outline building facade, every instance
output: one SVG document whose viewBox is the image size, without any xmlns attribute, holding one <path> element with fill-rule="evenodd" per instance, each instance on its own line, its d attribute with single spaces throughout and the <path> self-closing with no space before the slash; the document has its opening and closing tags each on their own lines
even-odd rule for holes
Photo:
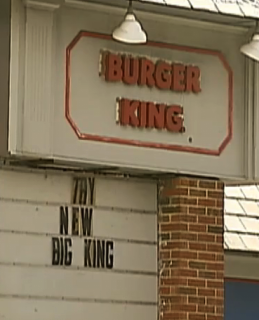
<svg viewBox="0 0 259 320">
<path fill-rule="evenodd" d="M 258 293 L 257 250 L 258 252 L 257 211 L 245 209 L 251 199 L 257 200 L 258 195 L 243 187 L 224 187 L 229 184 L 255 184 L 258 180 L 257 141 L 258 65 L 240 53 L 240 47 L 247 42 L 255 17 L 245 4 L 231 5 L 209 1 L 208 7 L 200 8 L 195 1 L 174 1 L 167 7 L 146 2 L 134 3 L 136 13 L 148 35 L 148 43 L 136 46 L 114 41 L 111 34 L 126 13 L 120 1 L 33 0 L 0 0 L 0 31 L 2 42 L 0 53 L 1 84 L 0 89 L 0 153 L 1 159 L 0 182 L 0 315 L 5 319 L 20 320 L 69 319 L 75 316 L 79 319 L 91 318 L 169 320 L 230 320 L 248 317 L 252 320 L 258 316 L 256 302 L 252 299 L 245 300 L 243 293 L 252 298 Z"/>
</svg>

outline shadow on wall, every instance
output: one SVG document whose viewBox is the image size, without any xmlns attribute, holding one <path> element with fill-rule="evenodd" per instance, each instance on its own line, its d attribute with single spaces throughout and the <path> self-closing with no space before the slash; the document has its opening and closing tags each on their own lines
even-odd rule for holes
<svg viewBox="0 0 259 320">
<path fill-rule="evenodd" d="M 225 281 L 225 315 L 224 320 L 259 320 L 259 281 L 255 282 L 251 281 L 245 281 L 233 280 L 229 279 Z"/>
</svg>

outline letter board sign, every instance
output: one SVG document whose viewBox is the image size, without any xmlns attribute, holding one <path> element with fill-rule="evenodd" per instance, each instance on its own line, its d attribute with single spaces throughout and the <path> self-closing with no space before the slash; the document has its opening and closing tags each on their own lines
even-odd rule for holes
<svg viewBox="0 0 259 320">
<path fill-rule="evenodd" d="M 0 229 L 0 243 L 9 244 L 0 246 L 0 310 L 3 318 L 16 320 L 21 319 L 66 319 L 75 317 L 79 320 L 87 318 L 98 319 L 105 315 L 115 320 L 128 319 L 141 320 L 145 319 L 156 320 L 158 311 L 157 221 L 157 184 L 147 180 L 142 180 L 90 177 L 81 176 L 74 180 L 72 176 L 64 174 L 33 173 L 1 170 L 0 175 L 1 181 L 7 181 L 0 186 L 2 197 L 0 201 L 0 218 L 2 222 Z"/>
</svg>

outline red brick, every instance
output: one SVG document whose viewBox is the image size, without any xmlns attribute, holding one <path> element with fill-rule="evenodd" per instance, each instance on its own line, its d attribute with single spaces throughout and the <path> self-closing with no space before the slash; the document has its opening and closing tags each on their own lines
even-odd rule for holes
<svg viewBox="0 0 259 320">
<path fill-rule="evenodd" d="M 198 274 L 196 270 L 184 269 L 183 269 L 179 271 L 179 275 L 181 276 L 194 278 L 197 277 L 197 273 Z"/>
<path fill-rule="evenodd" d="M 159 202 L 162 213 L 159 220 L 160 237 L 163 241 L 160 247 L 160 258 L 165 268 L 160 275 L 160 293 L 159 302 L 161 306 L 160 320 L 223 320 L 224 294 L 224 261 L 223 238 L 223 209 L 224 185 L 221 181 L 184 177 L 179 177 L 163 181 L 165 186 Z"/>
<path fill-rule="evenodd" d="M 217 297 L 223 298 L 224 296 L 224 290 L 222 289 L 217 289 L 216 293 Z"/>
<path fill-rule="evenodd" d="M 190 313 L 189 316 L 189 320 L 204 320 L 206 319 L 206 315 L 201 313 L 200 314 L 196 313 Z"/>
<path fill-rule="evenodd" d="M 162 233 L 164 231 L 171 231 L 175 230 L 180 231 L 184 231 L 188 230 L 188 225 L 185 223 L 165 223 L 161 224 L 161 229 Z"/>
<path fill-rule="evenodd" d="M 206 251 L 207 249 L 207 245 L 205 243 L 193 242 L 189 242 L 189 249 L 191 250 L 202 251 Z"/>
<path fill-rule="evenodd" d="M 222 306 L 216 306 L 216 314 L 222 314 L 223 316 L 224 312 L 224 307 Z"/>
<path fill-rule="evenodd" d="M 160 235 L 161 241 L 165 241 L 170 240 L 171 237 L 170 232 L 160 232 Z"/>
<path fill-rule="evenodd" d="M 168 278 L 170 275 L 170 269 L 168 268 L 163 268 L 161 271 L 160 275 L 160 279 L 163 278 Z"/>
<path fill-rule="evenodd" d="M 186 286 L 187 287 L 181 287 L 177 288 L 178 293 L 181 294 L 192 295 L 196 295 L 197 289 L 195 288 L 190 287 Z"/>
<path fill-rule="evenodd" d="M 223 316 L 221 315 L 222 316 L 217 315 L 213 315 L 209 314 L 208 316 L 207 314 L 207 320 L 223 320 Z"/>
<path fill-rule="evenodd" d="M 209 189 L 208 193 L 208 197 L 210 198 L 221 199 L 223 198 L 223 192 L 221 190 L 217 191 L 219 190 L 211 191 Z"/>
<path fill-rule="evenodd" d="M 215 224 L 216 222 L 216 218 L 211 216 L 199 216 L 198 219 L 198 223 L 207 224 Z"/>
<path fill-rule="evenodd" d="M 178 257 L 186 259 L 197 259 L 197 252 L 191 251 L 182 251 L 184 250 L 178 251 L 173 251 L 175 250 L 171 251 L 171 257 L 173 258 Z"/>
<path fill-rule="evenodd" d="M 216 259 L 216 255 L 214 253 L 210 253 L 200 252 L 198 255 L 198 260 L 207 261 L 215 261 Z"/>
<path fill-rule="evenodd" d="M 189 226 L 189 231 L 192 232 L 206 232 L 206 229 L 208 227 L 204 224 L 194 224 L 190 223 Z"/>
<path fill-rule="evenodd" d="M 212 271 L 201 271 L 203 270 L 199 271 L 198 275 L 200 278 L 209 279 L 215 279 L 216 277 L 216 272 Z"/>
<path fill-rule="evenodd" d="M 198 308 L 198 312 L 204 313 L 208 314 L 206 313 L 211 313 L 211 314 L 215 313 L 215 307 L 213 306 L 199 305 Z"/>
<path fill-rule="evenodd" d="M 211 189 L 216 189 L 217 185 L 216 187 L 216 182 L 214 181 L 204 180 L 200 180 L 199 182 L 199 186 L 200 188 Z"/>
<path fill-rule="evenodd" d="M 178 180 L 176 179 L 174 182 L 175 185 L 178 185 L 190 187 L 197 187 L 198 185 L 198 180 L 194 179 L 189 179 L 182 178 Z"/>
<path fill-rule="evenodd" d="M 215 297 L 216 295 L 216 290 L 212 289 L 205 288 L 201 288 L 199 289 L 198 290 L 198 296 L 209 297 Z"/>
<path fill-rule="evenodd" d="M 219 289 L 223 287 L 223 277 L 220 282 L 220 280 L 208 280 L 207 283 L 207 287 L 210 288 L 216 288 L 214 289 L 218 288 Z"/>
<path fill-rule="evenodd" d="M 224 256 L 225 258 L 224 253 L 220 253 L 219 255 L 217 252 L 216 259 L 218 261 L 224 262 Z"/>
<path fill-rule="evenodd" d="M 197 216 L 195 215 L 189 214 L 187 213 L 186 215 L 182 215 L 181 218 L 181 220 L 187 222 L 192 223 L 196 223 L 197 221 Z"/>
<path fill-rule="evenodd" d="M 205 234 L 198 234 L 198 241 L 202 241 L 207 243 L 212 242 L 210 243 L 215 243 L 215 239 L 216 239 L 215 235 L 211 234 L 203 233 Z"/>
<path fill-rule="evenodd" d="M 182 236 L 182 232 L 174 231 L 175 232 L 171 232 L 170 235 L 170 239 L 174 241 L 179 240 L 181 240 Z M 186 240 L 188 240 L 187 238 Z"/>
<path fill-rule="evenodd" d="M 193 241 L 197 241 L 198 239 L 198 235 L 195 233 L 185 232 L 181 232 L 183 233 L 179 233 L 179 238 L 182 240 Z M 173 236 L 172 234 L 172 240 L 175 235 L 175 232 Z"/>
<path fill-rule="evenodd" d="M 220 244 L 223 244 L 224 240 L 224 239 L 223 235 L 217 235 L 216 238 L 216 242 Z M 222 234 L 223 232 L 223 227 L 222 229 Z"/>
<path fill-rule="evenodd" d="M 188 195 L 189 191 L 189 189 L 187 188 L 174 188 L 170 189 L 168 188 L 164 190 L 163 193 L 164 196 L 171 196 L 176 195 L 174 196 Z"/>
<path fill-rule="evenodd" d="M 180 311 L 178 310 L 189 312 L 196 312 L 197 308 L 196 305 L 186 304 L 181 304 L 177 305 L 173 305 L 171 309 L 172 310 L 176 310 Z"/>
<path fill-rule="evenodd" d="M 206 197 L 206 190 L 198 189 L 190 189 L 189 191 L 189 195 L 191 196 L 198 197 Z"/>
<path fill-rule="evenodd" d="M 159 203 L 161 210 L 159 211 L 163 212 L 163 207 L 165 206 L 169 206 L 170 202 L 170 198 L 168 197 L 160 196 L 159 201 Z"/>
<path fill-rule="evenodd" d="M 222 252 L 222 245 L 217 243 L 218 244 L 207 244 L 207 249 L 208 251 L 217 252 Z"/>
<path fill-rule="evenodd" d="M 206 208 L 196 207 L 194 207 L 190 206 L 189 209 L 189 213 L 192 214 L 201 215 L 205 215 L 206 213 Z"/>
<path fill-rule="evenodd" d="M 221 181 L 217 181 L 217 189 L 222 191 L 223 193 L 224 189 L 224 183 Z"/>
<path fill-rule="evenodd" d="M 207 208 L 207 215 L 211 216 L 222 217 L 222 213 L 223 211 L 221 207 L 219 208 Z"/>
<path fill-rule="evenodd" d="M 186 278 L 174 277 L 172 277 L 170 278 L 171 284 L 169 285 L 174 286 L 187 286 L 188 282 Z"/>
<path fill-rule="evenodd" d="M 171 205 L 169 206 L 161 206 L 160 212 L 161 210 L 163 214 L 164 213 L 172 214 L 176 213 L 187 213 L 188 211 L 188 207 L 186 206 L 180 205 L 182 206 L 178 205 Z"/>
<path fill-rule="evenodd" d="M 170 299 L 170 303 L 173 304 L 186 304 L 188 300 L 187 297 L 188 296 L 175 295 L 173 296 L 171 296 Z"/>
<path fill-rule="evenodd" d="M 177 214 L 171 215 L 170 220 L 174 222 L 197 222 L 197 217 L 195 215 L 191 215 L 186 213 L 187 214 Z"/>
<path fill-rule="evenodd" d="M 180 320 L 187 320 L 188 318 L 188 316 L 186 312 L 181 312 L 179 311 L 175 312 L 171 311 L 173 312 L 166 312 L 162 313 L 161 318 L 161 320 L 171 320 L 175 319 Z"/>
<path fill-rule="evenodd" d="M 205 262 L 197 261 L 189 261 L 189 267 L 192 269 L 205 270 L 206 268 L 206 264 Z"/>
<path fill-rule="evenodd" d="M 197 199 L 195 198 L 182 197 L 184 196 L 180 197 L 175 197 L 171 198 L 171 203 L 177 205 L 197 205 Z"/>
<path fill-rule="evenodd" d="M 218 279 L 224 279 L 224 272 L 217 272 L 216 277 Z"/>
<path fill-rule="evenodd" d="M 171 285 L 175 285 L 175 279 L 171 278 L 160 278 L 160 286 L 165 286 L 166 288 L 166 286 L 170 287 Z"/>
<path fill-rule="evenodd" d="M 171 251 L 163 251 L 165 250 L 161 251 L 160 249 L 159 255 L 160 259 L 170 259 L 170 255 L 171 257 L 170 252 Z"/>
<path fill-rule="evenodd" d="M 171 219 L 170 215 L 166 214 L 161 214 L 163 215 L 159 215 L 159 222 L 170 222 L 170 217 Z"/>
<path fill-rule="evenodd" d="M 204 305 L 206 300 L 205 299 L 204 297 L 190 296 L 188 296 L 188 301 L 191 305 L 192 304 Z"/>
<path fill-rule="evenodd" d="M 213 225 L 209 225 L 207 226 L 208 230 L 208 233 L 210 233 L 222 236 L 223 238 L 223 226 Z"/>
<path fill-rule="evenodd" d="M 162 244 L 162 248 L 168 250 L 177 248 L 181 249 L 185 249 L 185 248 L 187 249 L 189 244 L 188 242 L 184 240 L 185 241 L 179 241 L 175 240 L 177 241 L 168 241 L 164 244 Z"/>
<path fill-rule="evenodd" d="M 169 285 L 168 287 L 162 286 L 164 287 L 160 287 L 160 294 L 163 295 L 169 295 L 171 291 Z"/>
<path fill-rule="evenodd" d="M 179 232 L 175 231 L 171 233 L 171 239 L 174 240 L 182 240 L 193 241 L 197 241 L 198 237 L 199 236 L 195 233 L 185 232 Z"/>
<path fill-rule="evenodd" d="M 188 286 L 193 287 L 205 287 L 206 283 L 205 280 L 197 279 L 189 279 L 188 282 Z"/>
<path fill-rule="evenodd" d="M 216 205 L 216 200 L 212 199 L 198 199 L 198 206 L 209 207 L 215 207 Z"/>
<path fill-rule="evenodd" d="M 207 298 L 207 303 L 208 305 L 219 306 L 223 306 L 224 304 L 224 300 L 219 298 Z"/>
<path fill-rule="evenodd" d="M 188 262 L 187 260 L 179 259 L 172 259 L 170 262 L 171 272 L 174 271 L 176 270 L 174 269 L 184 269 L 188 267 Z"/>
<path fill-rule="evenodd" d="M 221 200 L 217 200 L 216 203 L 217 208 L 218 208 L 222 209 L 224 206 L 224 201 L 222 198 Z"/>
<path fill-rule="evenodd" d="M 224 269 L 224 264 L 222 263 L 207 263 L 207 270 L 223 271 Z"/>
<path fill-rule="evenodd" d="M 223 216 L 219 216 L 221 217 L 217 217 L 216 222 L 217 225 L 222 226 L 224 225 Z"/>
</svg>

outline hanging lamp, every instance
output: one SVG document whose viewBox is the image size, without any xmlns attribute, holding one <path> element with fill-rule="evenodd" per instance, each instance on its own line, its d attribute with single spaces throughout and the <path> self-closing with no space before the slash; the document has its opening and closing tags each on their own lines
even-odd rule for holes
<svg viewBox="0 0 259 320">
<path fill-rule="evenodd" d="M 132 0 L 130 0 L 128 8 L 125 16 L 124 19 L 118 27 L 113 31 L 112 36 L 114 40 L 125 43 L 130 44 L 143 44 L 147 42 L 147 36 L 140 23 L 137 19 L 133 11 L 132 4 Z"/>
</svg>

